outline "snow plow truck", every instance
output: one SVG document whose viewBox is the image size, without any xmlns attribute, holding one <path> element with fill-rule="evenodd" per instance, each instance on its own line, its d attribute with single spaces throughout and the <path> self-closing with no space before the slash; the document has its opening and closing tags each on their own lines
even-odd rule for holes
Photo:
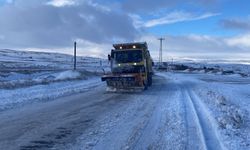
<svg viewBox="0 0 250 150">
<path fill-rule="evenodd" d="M 146 90 L 148 87 L 152 85 L 152 81 L 153 69 L 152 70 L 153 62 L 146 42 L 138 42 L 136 43 L 129 43 L 113 44 L 114 49 L 111 50 L 111 54 L 108 55 L 108 57 L 110 64 L 111 69 L 111 73 L 103 75 L 101 79 L 107 83 L 108 90 L 131 89 L 142 89 Z"/>
</svg>

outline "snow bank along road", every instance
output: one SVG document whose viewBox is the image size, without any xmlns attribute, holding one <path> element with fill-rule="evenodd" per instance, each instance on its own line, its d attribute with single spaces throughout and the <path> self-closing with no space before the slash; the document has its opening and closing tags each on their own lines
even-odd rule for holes
<svg viewBox="0 0 250 150">
<path fill-rule="evenodd" d="M 99 87 L 92 88 L 88 91 L 75 95 L 57 99 L 52 101 L 41 102 L 25 105 L 25 106 L 1 112 L 0 117 L 0 149 L 83 149 L 183 149 L 191 150 L 198 149 L 209 149 L 213 150 L 222 149 L 249 149 L 249 121 L 247 117 L 243 124 L 240 120 L 239 127 L 227 134 L 221 131 L 227 130 L 227 125 L 223 128 L 219 126 L 215 113 L 220 111 L 221 108 L 206 102 L 206 98 L 202 97 L 202 93 L 198 89 L 206 90 L 210 92 L 205 85 L 209 84 L 205 81 L 198 80 L 199 76 L 195 75 L 177 74 L 163 74 L 157 74 L 154 78 L 154 84 L 147 91 L 131 93 L 110 93 L 105 91 L 105 84 L 101 83 Z M 235 130 L 241 130 L 245 132 L 234 137 Z M 230 102 L 224 99 L 225 107 L 230 104 L 230 109 L 234 105 Z M 211 110 L 210 106 L 215 107 Z M 245 116 L 241 116 L 241 121 L 244 117 Z M 228 129 L 234 129 L 234 126 Z"/>
</svg>

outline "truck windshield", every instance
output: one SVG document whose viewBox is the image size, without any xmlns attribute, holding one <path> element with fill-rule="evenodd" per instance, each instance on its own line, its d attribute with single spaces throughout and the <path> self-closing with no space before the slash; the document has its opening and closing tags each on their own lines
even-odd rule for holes
<svg viewBox="0 0 250 150">
<path fill-rule="evenodd" d="M 118 51 L 114 52 L 114 59 L 116 62 L 117 63 L 124 63 L 137 62 L 141 62 L 142 60 L 142 51 L 140 50 L 129 50 L 125 51 Z"/>
</svg>

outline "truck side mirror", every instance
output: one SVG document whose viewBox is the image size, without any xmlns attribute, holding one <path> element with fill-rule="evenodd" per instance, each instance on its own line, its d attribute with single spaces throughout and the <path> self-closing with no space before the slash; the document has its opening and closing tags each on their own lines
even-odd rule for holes
<svg viewBox="0 0 250 150">
<path fill-rule="evenodd" d="M 154 62 L 152 60 L 152 66 L 154 66 Z"/>
<path fill-rule="evenodd" d="M 111 61 L 111 56 L 112 55 L 108 54 L 108 60 Z"/>
</svg>

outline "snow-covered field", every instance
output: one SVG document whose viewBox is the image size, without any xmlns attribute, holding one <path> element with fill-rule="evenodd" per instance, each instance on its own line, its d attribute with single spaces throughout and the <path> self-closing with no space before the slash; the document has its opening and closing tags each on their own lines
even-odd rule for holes
<svg viewBox="0 0 250 150">
<path fill-rule="evenodd" d="M 45 84 L 32 86 L 22 88 L 12 89 L 1 89 L 0 92 L 0 111 L 15 107 L 24 105 L 28 103 L 32 103 L 40 101 L 47 101 L 52 100 L 57 98 L 71 95 L 76 93 L 80 93 L 90 89 L 99 85 L 100 83 L 100 78 L 98 77 L 90 77 L 86 80 L 79 80 L 67 81 L 56 83 Z"/>
<path fill-rule="evenodd" d="M 199 61 L 201 62 L 193 61 L 188 61 L 184 62 L 178 61 L 171 63 L 173 62 L 167 62 L 166 65 L 169 65 L 169 69 L 171 69 L 171 67 L 174 69 L 176 69 L 176 64 L 179 68 L 182 67 L 189 67 L 183 71 L 188 72 L 201 73 L 220 74 L 231 74 L 242 76 L 250 76 L 250 62 L 241 64 L 238 62 L 234 62 L 226 61 L 224 62 L 218 61 L 217 64 L 215 60 L 210 60 L 212 61 Z M 180 66 L 183 65 L 185 66 Z M 180 68 L 183 69 L 185 68 Z"/>
<path fill-rule="evenodd" d="M 0 110 L 3 110 L 7 108 L 12 108 L 23 104 L 40 100 L 46 100 L 53 99 L 67 95 L 78 93 L 85 90 L 89 87 L 95 86 L 95 84 L 99 82 L 99 75 L 106 71 L 109 71 L 108 62 L 104 59 L 88 57 L 77 57 L 77 70 L 72 70 L 73 66 L 73 57 L 69 55 L 56 53 L 32 52 L 26 51 L 4 50 L 0 50 Z"/>
<path fill-rule="evenodd" d="M 218 150 L 222 149 L 237 150 L 250 149 L 250 85 L 249 66 L 245 64 L 224 64 L 180 63 L 190 67 L 181 71 L 172 70 L 168 71 L 157 71 L 153 79 L 153 85 L 147 91 L 139 92 L 121 92 L 115 93 L 106 91 L 105 83 L 100 82 L 100 75 L 104 70 L 108 70 L 107 61 L 103 60 L 100 66 L 100 59 L 79 57 L 79 70 L 71 71 L 72 63 L 71 56 L 62 54 L 24 52 L 1 50 L 0 55 L 0 127 L 0 149 L 121 149 L 201 149 Z"/>
<path fill-rule="evenodd" d="M 71 55 L 56 53 L 37 52 L 27 51 L 10 50 L 2 49 L 4 50 L 0 50 L 0 71 L 1 73 L 6 72 L 17 71 L 23 73 L 32 73 L 42 71 L 68 70 L 73 69 L 73 56 Z M 96 71 L 97 72 L 102 71 L 102 67 L 106 69 L 108 67 L 107 60 L 98 58 L 88 57 L 78 56 L 77 59 L 77 69 L 80 70 L 82 69 L 94 72 Z"/>
<path fill-rule="evenodd" d="M 218 138 L 222 141 L 226 149 L 250 149 L 250 119 L 249 115 L 250 111 L 250 77 L 243 77 L 236 75 L 225 75 L 203 74 L 205 73 L 197 74 L 188 74 L 174 74 L 174 78 L 178 80 L 181 79 L 188 83 L 193 84 L 195 83 L 195 86 L 193 86 L 193 90 L 196 94 L 197 99 L 199 99 L 202 104 L 198 104 L 198 108 L 196 109 L 201 109 L 205 110 L 206 116 L 210 123 L 214 125 L 217 130 L 217 134 Z M 172 74 L 168 76 L 173 76 Z"/>
<path fill-rule="evenodd" d="M 77 70 L 73 72 L 73 56 L 64 54 L 56 53 L 35 52 L 27 51 L 4 50 L 0 50 L 0 89 L 11 89 L 15 88 L 24 87 L 42 84 L 47 84 L 53 82 L 59 82 L 63 81 L 80 79 L 81 80 L 86 79 L 88 76 L 101 74 L 106 71 L 109 71 L 108 61 L 104 59 L 88 57 L 83 57 L 81 56 L 77 57 Z"/>
</svg>

